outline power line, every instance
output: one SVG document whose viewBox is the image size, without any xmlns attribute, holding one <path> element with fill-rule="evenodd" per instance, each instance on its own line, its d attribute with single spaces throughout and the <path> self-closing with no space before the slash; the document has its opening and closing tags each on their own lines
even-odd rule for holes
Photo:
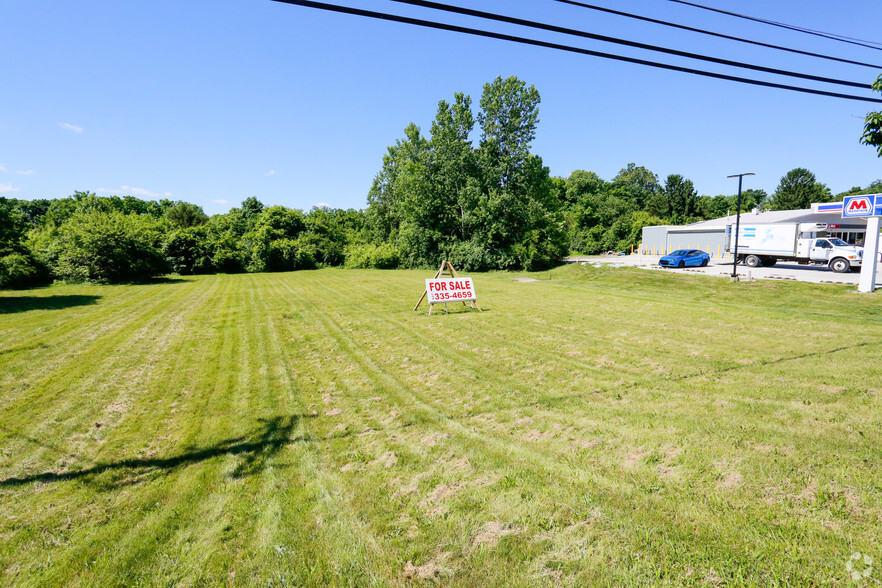
<svg viewBox="0 0 882 588">
<path fill-rule="evenodd" d="M 573 0 L 553 0 L 558 2 L 597 11 L 625 17 L 697 33 L 739 42 L 783 51 L 843 63 L 876 69 L 882 69 L 882 65 L 878 65 L 831 56 L 763 42 L 748 39 L 679 24 L 593 5 Z"/>
<path fill-rule="evenodd" d="M 396 15 L 305 0 L 272 0 L 277 2 L 308 7 L 323 10 L 371 18 L 484 37 L 587 55 L 708 77 L 760 86 L 787 90 L 817 95 L 874 103 L 882 103 L 882 99 L 857 96 L 745 78 L 657 62 L 601 52 L 554 43 L 477 29 Z"/>
<path fill-rule="evenodd" d="M 678 3 L 747 20 L 757 22 L 825 38 L 877 50 L 882 50 L 880 43 L 824 32 L 770 20 L 763 19 L 740 14 L 710 7 L 682 0 L 669 0 L 669 1 Z"/>
<path fill-rule="evenodd" d="M 855 82 L 795 72 L 714 57 L 606 36 L 568 28 L 481 11 L 442 4 L 428 0 L 391 0 L 395 2 L 470 16 L 532 28 L 595 40 L 672 55 L 724 65 L 779 75 L 863 89 L 872 89 L 871 85 L 867 83 Z"/>
</svg>

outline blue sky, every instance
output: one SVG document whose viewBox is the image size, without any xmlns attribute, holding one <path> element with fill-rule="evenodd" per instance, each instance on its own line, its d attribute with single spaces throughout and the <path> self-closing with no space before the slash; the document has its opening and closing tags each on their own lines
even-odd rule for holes
<svg viewBox="0 0 882 588">
<path fill-rule="evenodd" d="M 327 12 L 265 0 L 110 1 L 0 0 L 4 87 L 0 95 L 0 196 L 30 199 L 65 197 L 77 190 L 194 202 L 211 214 L 225 212 L 248 197 L 305 210 L 317 204 L 361 209 L 384 154 L 411 120 L 427 132 L 439 101 L 465 91 L 477 107 L 483 84 L 499 76 L 516 75 L 541 93 L 540 120 L 533 150 L 557 177 L 585 168 L 609 180 L 631 161 L 661 176 L 677 173 L 693 181 L 700 194 L 734 194 L 738 182 L 725 176 L 754 171 L 743 187 L 772 191 L 790 168 L 807 167 L 835 193 L 882 178 L 882 159 L 859 141 L 864 115 L 882 106 L 751 86 L 551 50 Z M 461 5 L 684 50 L 870 84 L 880 72 L 718 40 L 544 0 L 460 0 Z M 873 41 L 882 29 L 882 3 L 859 0 L 740 0 L 702 0 L 704 5 Z M 591 3 L 739 36 L 872 63 L 882 63 L 882 53 L 736 19 L 663 0 L 587 0 Z M 331 0 L 335 3 L 485 28 L 658 61 L 872 97 L 873 92 L 777 78 L 605 44 L 436 13 L 383 0 Z"/>
</svg>

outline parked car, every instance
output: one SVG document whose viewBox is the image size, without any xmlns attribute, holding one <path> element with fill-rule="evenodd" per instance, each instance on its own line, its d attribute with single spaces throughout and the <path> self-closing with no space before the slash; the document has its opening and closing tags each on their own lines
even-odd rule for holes
<svg viewBox="0 0 882 588">
<path fill-rule="evenodd" d="M 660 258 L 659 262 L 659 266 L 664 267 L 673 267 L 682 268 L 690 266 L 698 266 L 703 267 L 709 264 L 710 255 L 700 250 L 688 249 L 681 249 L 673 252 Z"/>
</svg>

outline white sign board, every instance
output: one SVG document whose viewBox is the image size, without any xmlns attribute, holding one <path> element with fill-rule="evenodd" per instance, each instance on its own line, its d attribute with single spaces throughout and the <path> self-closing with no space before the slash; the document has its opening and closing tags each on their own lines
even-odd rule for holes
<svg viewBox="0 0 882 588">
<path fill-rule="evenodd" d="M 439 303 L 477 301 L 473 280 L 467 276 L 461 278 L 446 278 L 426 279 L 426 291 L 429 303 L 434 304 Z"/>
</svg>

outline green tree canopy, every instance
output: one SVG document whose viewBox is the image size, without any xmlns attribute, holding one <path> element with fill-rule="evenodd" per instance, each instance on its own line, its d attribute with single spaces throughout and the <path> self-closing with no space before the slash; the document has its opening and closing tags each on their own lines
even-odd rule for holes
<svg viewBox="0 0 882 588">
<path fill-rule="evenodd" d="M 374 244 L 391 242 L 404 266 L 434 266 L 444 257 L 464 269 L 539 267 L 556 261 L 564 250 L 556 190 L 542 159 L 529 152 L 538 119 L 539 96 L 536 89 L 515 78 L 498 78 L 485 85 L 480 103 L 482 110 L 475 117 L 470 110 L 471 98 L 458 92 L 451 103 L 441 100 L 428 138 L 412 122 L 405 130 L 405 137 L 389 148 L 368 196 L 367 233 Z M 473 147 L 469 138 L 477 119 L 482 129 L 479 147 Z M 375 251 L 361 257 L 373 259 Z"/>
<path fill-rule="evenodd" d="M 208 220 L 208 216 L 204 213 L 202 207 L 192 204 L 184 202 L 177 202 L 175 205 L 165 210 L 164 217 L 169 224 L 175 228 L 185 228 L 197 226 L 204 224 Z"/>
<path fill-rule="evenodd" d="M 646 211 L 651 215 L 667 219 L 671 222 L 677 224 L 684 223 L 695 217 L 698 211 L 698 195 L 692 182 L 677 174 L 672 174 L 667 177 L 663 188 L 652 193 L 647 202 Z"/>
<path fill-rule="evenodd" d="M 809 208 L 813 202 L 828 202 L 832 197 L 830 190 L 823 184 L 817 181 L 815 175 L 810 171 L 804 168 L 795 168 L 783 176 L 771 201 L 771 210 L 795 210 Z"/>
<path fill-rule="evenodd" d="M 882 112 L 875 111 L 867 114 L 864 123 L 864 130 L 860 140 L 864 144 L 872 146 L 877 150 L 877 154 L 882 158 Z M 882 92 L 882 74 L 880 74 L 872 86 L 875 91 Z"/>
<path fill-rule="evenodd" d="M 42 233 L 35 242 L 38 253 L 57 278 L 71 282 L 88 281 L 115 282 L 145 279 L 166 273 L 168 269 L 162 250 L 162 223 L 145 215 L 127 214 L 118 211 L 86 210 L 75 213 L 57 228 L 52 227 Z"/>
<path fill-rule="evenodd" d="M 627 199 L 632 201 L 636 209 L 643 209 L 646 205 L 661 189 L 657 175 L 646 168 L 630 162 L 626 167 L 621 170 L 613 180 L 613 183 L 618 184 L 620 197 Z"/>
</svg>

